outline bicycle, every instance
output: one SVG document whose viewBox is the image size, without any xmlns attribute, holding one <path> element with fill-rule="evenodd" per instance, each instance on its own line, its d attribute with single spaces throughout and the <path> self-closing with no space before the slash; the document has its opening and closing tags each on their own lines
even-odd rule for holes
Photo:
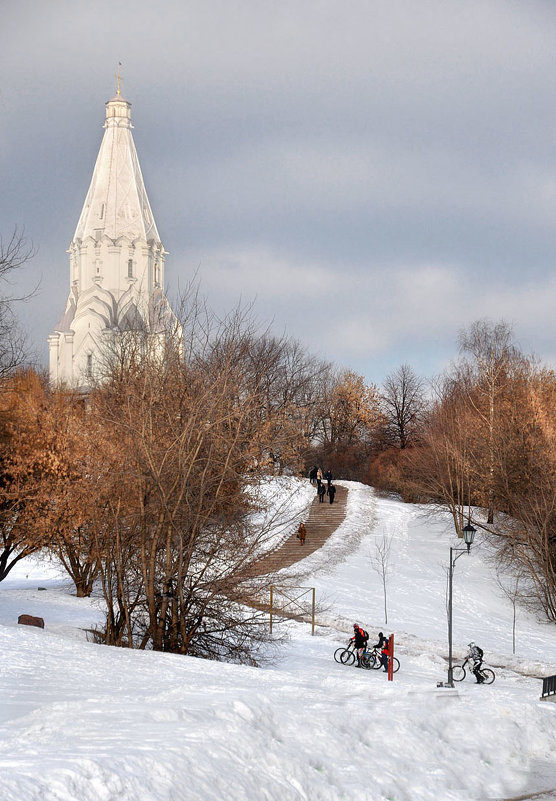
<svg viewBox="0 0 556 801">
<path fill-rule="evenodd" d="M 348 665 L 352 665 L 355 661 L 355 652 L 353 648 L 353 643 L 348 643 L 348 645 L 338 648 L 334 653 L 334 657 L 335 661 L 341 664 Z"/>
<path fill-rule="evenodd" d="M 340 663 L 346 665 L 353 665 L 356 660 L 356 651 L 352 643 L 347 645 L 349 646 L 339 648 L 335 651 L 334 656 L 335 660 Z M 367 669 L 374 667 L 374 657 L 369 652 L 364 651 L 359 661 L 360 667 Z"/>
<path fill-rule="evenodd" d="M 453 682 L 460 682 L 466 677 L 467 673 L 465 667 L 470 663 L 470 659 L 468 656 L 462 664 L 454 666 L 452 673 Z M 479 673 L 483 679 L 483 683 L 488 684 L 492 684 L 495 679 L 495 674 L 492 669 L 480 667 Z M 474 675 L 470 666 L 468 669 L 471 674 Z"/>
<path fill-rule="evenodd" d="M 378 670 L 382 667 L 381 658 L 381 652 L 375 648 L 370 651 L 365 650 L 361 662 L 364 668 Z M 396 673 L 400 668 L 400 663 L 396 656 L 393 659 L 393 672 Z M 392 657 L 388 657 L 389 660 Z"/>
<path fill-rule="evenodd" d="M 368 670 L 372 669 L 377 670 L 381 668 L 381 652 L 376 649 L 369 651 L 364 651 L 360 660 L 360 666 Z M 345 665 L 353 665 L 356 659 L 356 654 L 353 643 L 348 643 L 348 645 L 337 649 L 334 653 L 334 659 L 339 663 Z M 393 663 L 394 661 L 393 671 L 395 674 L 400 668 L 400 661 L 394 656 Z"/>
<path fill-rule="evenodd" d="M 353 642 L 349 641 L 346 646 L 338 648 L 334 653 L 334 658 L 338 663 L 346 665 L 353 665 L 356 660 L 357 653 Z M 373 660 L 372 655 L 365 650 L 360 660 L 360 666 L 366 669 L 371 669 Z"/>
</svg>

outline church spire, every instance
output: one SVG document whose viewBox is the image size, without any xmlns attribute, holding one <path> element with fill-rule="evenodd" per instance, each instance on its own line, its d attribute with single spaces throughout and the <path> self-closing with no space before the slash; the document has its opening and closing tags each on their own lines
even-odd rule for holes
<svg viewBox="0 0 556 801">
<path fill-rule="evenodd" d="M 131 105 L 121 94 L 121 75 L 118 67 L 115 97 L 106 102 L 105 130 L 87 194 L 69 250 L 70 262 L 70 291 L 64 312 L 49 339 L 51 380 L 53 384 L 65 383 L 70 386 L 87 386 L 100 375 L 97 365 L 101 363 L 108 343 L 117 344 L 124 332 L 136 332 L 161 342 L 169 332 L 179 330 L 179 324 L 164 294 L 164 261 L 166 253 L 160 239 L 148 199 L 132 135 Z"/>
<path fill-rule="evenodd" d="M 105 131 L 93 173 L 91 182 L 74 236 L 74 241 L 85 240 L 88 236 L 97 239 L 104 235 L 115 241 L 122 235 L 134 240 L 161 242 L 147 195 L 131 131 L 131 105 L 121 94 L 121 77 L 118 67 L 117 82 L 117 94 L 106 103 Z"/>
</svg>

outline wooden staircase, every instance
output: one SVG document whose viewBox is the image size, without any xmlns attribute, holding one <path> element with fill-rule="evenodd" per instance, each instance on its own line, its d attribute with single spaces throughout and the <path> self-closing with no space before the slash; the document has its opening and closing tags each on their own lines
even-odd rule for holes
<svg viewBox="0 0 556 801">
<path fill-rule="evenodd" d="M 321 547 L 328 538 L 344 520 L 346 513 L 346 506 L 348 490 L 344 487 L 335 484 L 336 490 L 334 503 L 330 504 L 327 496 L 325 494 L 323 503 L 319 502 L 315 491 L 315 498 L 310 508 L 309 516 L 305 521 L 307 532 L 305 544 L 301 545 L 296 536 L 296 531 L 280 546 L 256 562 L 252 567 L 253 574 L 260 576 L 280 570 L 291 566 L 308 556 Z"/>
</svg>

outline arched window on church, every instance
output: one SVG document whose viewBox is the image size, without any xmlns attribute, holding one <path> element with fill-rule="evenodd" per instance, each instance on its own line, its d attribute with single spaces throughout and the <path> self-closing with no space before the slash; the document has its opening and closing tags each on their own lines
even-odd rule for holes
<svg viewBox="0 0 556 801">
<path fill-rule="evenodd" d="M 87 378 L 91 379 L 92 378 L 93 368 L 93 355 L 88 353 L 87 358 Z"/>
<path fill-rule="evenodd" d="M 159 266 L 158 262 L 155 263 L 154 274 L 154 281 L 157 286 L 159 283 Z"/>
<path fill-rule="evenodd" d="M 130 259 L 128 261 L 128 272 L 127 274 L 128 278 L 132 278 L 133 276 L 133 261 L 134 260 Z"/>
</svg>

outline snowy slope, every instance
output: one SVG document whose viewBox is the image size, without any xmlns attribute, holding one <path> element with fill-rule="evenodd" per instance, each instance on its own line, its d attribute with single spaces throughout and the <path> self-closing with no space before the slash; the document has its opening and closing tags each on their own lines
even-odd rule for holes
<svg viewBox="0 0 556 801">
<path fill-rule="evenodd" d="M 455 692 L 435 686 L 446 677 L 446 633 L 445 592 L 448 549 L 454 542 L 448 521 L 426 519 L 421 508 L 378 497 L 371 488 L 349 482 L 348 518 L 320 552 L 308 557 L 318 598 L 327 608 L 320 613 L 317 636 L 311 638 L 309 624 L 288 624 L 291 636 L 271 668 L 255 669 L 169 655 L 126 651 L 87 643 L 81 630 L 93 624 L 102 612 L 93 600 L 72 598 L 68 584 L 47 564 L 22 563 L 16 575 L 0 584 L 0 801 L 179 801 L 260 801 L 361 799 L 365 801 L 406 801 L 505 798 L 556 786 L 556 704 L 539 702 L 542 675 L 556 674 L 556 628 L 519 611 L 516 657 L 511 656 L 511 605 L 496 585 L 486 546 L 480 542 L 457 562 L 454 580 L 454 646 L 457 655 L 472 637 L 485 649 L 485 659 L 498 673 L 494 686 L 477 686 L 468 678 Z M 382 672 L 356 670 L 333 662 L 332 651 L 348 637 L 354 620 L 373 632 L 394 630 L 402 668 L 391 684 Z M 370 563 L 376 541 L 386 535 L 392 539 L 388 593 L 388 625 L 384 626 L 382 591 Z M 45 631 L 15 625 L 21 611 L 46 617 Z"/>
</svg>

